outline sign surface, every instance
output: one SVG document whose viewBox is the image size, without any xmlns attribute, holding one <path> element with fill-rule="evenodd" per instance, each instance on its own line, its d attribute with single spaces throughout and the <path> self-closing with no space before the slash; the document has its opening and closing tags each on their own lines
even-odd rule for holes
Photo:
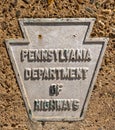
<svg viewBox="0 0 115 130">
<path fill-rule="evenodd" d="M 100 64 L 106 47 L 107 39 L 103 38 L 89 38 L 95 19 L 87 19 L 83 18 L 77 19 L 72 18 L 68 19 L 45 19 L 20 19 L 19 22 L 25 39 L 13 40 L 15 39 L 6 40 L 6 44 L 9 55 L 11 59 L 12 64 L 16 74 L 17 80 L 23 96 L 26 106 L 29 115 L 32 120 L 37 121 L 73 121 L 83 119 L 84 113 L 86 110 L 90 95 L 93 88 L 94 82 L 99 69 Z"/>
</svg>

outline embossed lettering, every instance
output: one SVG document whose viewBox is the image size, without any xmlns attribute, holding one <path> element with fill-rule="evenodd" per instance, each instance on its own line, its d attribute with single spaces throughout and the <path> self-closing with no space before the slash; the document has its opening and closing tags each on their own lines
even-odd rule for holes
<svg viewBox="0 0 115 130">
<path fill-rule="evenodd" d="M 34 111 L 71 111 L 69 110 L 73 111 L 77 111 L 79 109 L 80 101 L 77 99 L 50 99 L 52 100 L 48 99 L 38 99 L 40 100 L 35 99 L 34 102 Z"/>
<path fill-rule="evenodd" d="M 28 56 L 28 49 L 23 49 L 21 52 L 21 61 L 24 61 Z"/>
<path fill-rule="evenodd" d="M 72 106 L 73 111 L 75 111 L 79 109 L 79 100 L 74 100 Z"/>
<path fill-rule="evenodd" d="M 88 61 L 92 60 L 91 59 L 91 53 L 89 48 L 86 52 L 85 59 Z"/>
<path fill-rule="evenodd" d="M 26 80 L 30 80 L 28 79 L 33 80 L 33 79 L 36 80 L 56 80 L 54 79 L 58 80 L 60 79 L 61 80 L 81 80 L 79 79 L 85 80 L 87 77 L 88 68 L 84 67 L 78 67 L 74 68 L 72 67 L 69 67 L 65 68 L 25 68 L 24 73 L 24 77 Z"/>
<path fill-rule="evenodd" d="M 49 90 L 50 97 L 51 96 L 57 95 L 55 96 L 59 95 L 59 92 L 63 90 L 62 89 L 63 85 L 61 84 L 51 84 Z"/>
<path fill-rule="evenodd" d="M 83 62 L 90 61 L 91 59 L 91 54 L 90 49 L 22 49 L 21 52 L 21 61 L 24 62 L 24 61 L 31 62 L 78 62 L 83 61 L 81 62 L 85 61 Z"/>
</svg>

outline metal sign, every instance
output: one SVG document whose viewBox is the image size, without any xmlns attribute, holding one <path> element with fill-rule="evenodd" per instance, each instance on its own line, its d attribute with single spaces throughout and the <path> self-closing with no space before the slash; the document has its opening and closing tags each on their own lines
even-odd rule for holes
<svg viewBox="0 0 115 130">
<path fill-rule="evenodd" d="M 24 37 L 24 39 L 13 40 L 15 39 L 6 40 L 6 44 L 9 55 L 16 75 L 17 80 L 23 96 L 29 116 L 33 121 L 73 121 L 83 119 L 91 93 L 99 68 L 101 62 L 103 57 L 107 42 L 107 38 L 89 38 L 95 19 L 90 18 L 86 19 L 84 18 L 76 19 L 72 18 L 66 19 L 53 19 L 55 18 L 48 19 L 43 19 L 20 19 L 19 21 Z"/>
</svg>

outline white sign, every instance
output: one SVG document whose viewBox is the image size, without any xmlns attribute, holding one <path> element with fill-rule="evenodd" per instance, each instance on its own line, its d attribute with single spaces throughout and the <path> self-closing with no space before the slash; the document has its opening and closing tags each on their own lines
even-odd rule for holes
<svg viewBox="0 0 115 130">
<path fill-rule="evenodd" d="M 88 103 L 98 71 L 103 57 L 107 42 L 107 38 L 89 38 L 95 19 L 90 18 L 88 19 L 83 18 L 77 19 L 72 18 L 66 19 L 67 18 L 61 19 L 43 19 L 20 19 L 19 22 L 25 39 L 11 40 L 6 40 L 6 44 L 9 55 L 16 75 L 17 80 L 23 96 L 26 106 L 29 115 L 32 120 L 37 121 L 73 121 L 83 119 Z"/>
</svg>

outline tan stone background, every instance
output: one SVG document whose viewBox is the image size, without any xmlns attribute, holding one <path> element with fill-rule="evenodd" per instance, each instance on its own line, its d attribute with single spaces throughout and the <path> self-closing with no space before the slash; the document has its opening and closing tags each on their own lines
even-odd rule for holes
<svg viewBox="0 0 115 130">
<path fill-rule="evenodd" d="M 0 130 L 115 130 L 115 0 L 0 0 Z M 89 18 L 90 17 L 96 18 L 96 20 L 91 37 L 108 37 L 110 38 L 102 64 L 95 84 L 86 115 L 84 121 L 74 122 L 44 122 L 32 123 L 28 118 L 23 100 L 15 76 L 13 69 L 8 56 L 4 42 L 5 39 L 14 38 L 23 38 L 19 27 L 18 20 L 20 18 L 41 18 L 44 17 L 57 17 L 55 18 L 64 17 L 71 17 L 76 18 L 85 17 Z"/>
</svg>

